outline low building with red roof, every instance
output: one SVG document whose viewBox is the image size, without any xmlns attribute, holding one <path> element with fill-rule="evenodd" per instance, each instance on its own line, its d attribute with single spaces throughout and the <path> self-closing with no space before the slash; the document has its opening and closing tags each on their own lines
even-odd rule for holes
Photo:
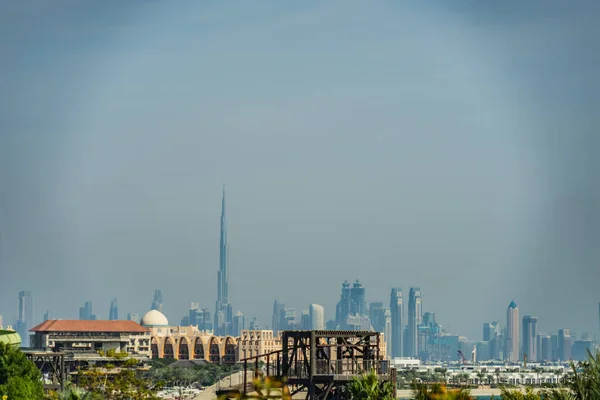
<svg viewBox="0 0 600 400">
<path fill-rule="evenodd" d="M 134 321 L 118 320 L 113 321 L 107 320 L 48 320 L 31 329 L 31 346 L 49 351 L 59 351 L 71 354 L 74 359 L 81 359 L 98 357 L 98 353 L 112 351 L 117 352 L 125 352 L 129 355 L 138 358 L 150 358 L 151 353 L 150 346 L 151 337 L 150 330 Z"/>
</svg>

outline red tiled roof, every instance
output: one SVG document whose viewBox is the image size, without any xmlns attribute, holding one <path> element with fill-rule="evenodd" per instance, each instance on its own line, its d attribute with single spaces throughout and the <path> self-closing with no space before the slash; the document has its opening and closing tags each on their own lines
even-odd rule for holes
<svg viewBox="0 0 600 400">
<path fill-rule="evenodd" d="M 48 320 L 30 329 L 30 332 L 97 332 L 110 333 L 114 332 L 131 333 L 140 333 L 147 332 L 150 330 L 133 321 L 123 320 L 116 320 L 112 321 L 108 320 Z"/>
</svg>

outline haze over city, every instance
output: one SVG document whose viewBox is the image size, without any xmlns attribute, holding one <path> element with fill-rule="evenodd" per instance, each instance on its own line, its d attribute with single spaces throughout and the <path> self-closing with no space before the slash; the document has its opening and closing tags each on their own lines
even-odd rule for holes
<svg viewBox="0 0 600 400">
<path fill-rule="evenodd" d="M 598 149 L 599 66 L 597 2 L 509 1 L 484 4 L 474 1 L 411 3 L 314 2 L 290 3 L 271 2 L 235 3 L 182 1 L 104 1 L 92 6 L 69 0 L 4 2 L 0 8 L 1 89 L 0 105 L 0 314 L 10 321 L 17 313 L 17 292 L 30 289 L 35 299 L 35 319 L 50 309 L 54 318 L 75 318 L 84 301 L 92 301 L 99 317 L 107 318 L 111 298 L 118 297 L 121 313 L 149 311 L 155 288 L 163 291 L 165 316 L 179 321 L 193 300 L 212 310 L 216 296 L 222 185 L 226 184 L 229 245 L 229 299 L 234 309 L 269 326 L 275 298 L 301 311 L 313 303 L 323 304 L 327 320 L 333 317 L 342 281 L 361 279 L 368 301 L 388 301 L 391 287 L 421 287 L 424 311 L 434 312 L 446 329 L 478 339 L 484 321 L 505 320 L 507 306 L 514 298 L 523 315 L 536 314 L 541 330 L 598 333 L 600 201 Z"/>
</svg>

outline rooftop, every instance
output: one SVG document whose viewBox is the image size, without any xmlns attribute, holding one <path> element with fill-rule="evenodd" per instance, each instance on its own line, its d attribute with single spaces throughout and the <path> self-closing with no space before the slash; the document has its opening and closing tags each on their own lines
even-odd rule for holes
<svg viewBox="0 0 600 400">
<path fill-rule="evenodd" d="M 143 327 L 135 321 L 117 320 L 112 321 L 106 320 L 48 320 L 31 329 L 30 332 L 78 332 L 119 333 L 142 333 L 149 332 L 148 328 Z"/>
</svg>

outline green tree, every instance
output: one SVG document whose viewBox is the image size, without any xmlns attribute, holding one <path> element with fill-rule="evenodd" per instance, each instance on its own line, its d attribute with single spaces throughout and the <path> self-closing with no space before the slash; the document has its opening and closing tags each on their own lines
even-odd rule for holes
<svg viewBox="0 0 600 400">
<path fill-rule="evenodd" d="M 473 400 L 468 389 L 464 388 L 458 389 L 447 389 L 446 384 L 440 384 L 428 385 L 416 383 L 413 386 L 413 393 L 412 398 L 416 400 Z"/>
<path fill-rule="evenodd" d="M 0 398 L 5 395 L 10 400 L 26 400 L 39 399 L 43 397 L 43 387 L 41 379 L 41 373 L 33 363 L 27 359 L 25 355 L 19 350 L 14 348 L 8 344 L 0 343 Z"/>
<path fill-rule="evenodd" d="M 360 377 L 354 378 L 347 388 L 352 400 L 392 400 L 393 398 L 394 388 L 392 383 L 388 381 L 380 381 L 378 376 L 374 371 L 368 374 L 364 374 Z"/>
</svg>

